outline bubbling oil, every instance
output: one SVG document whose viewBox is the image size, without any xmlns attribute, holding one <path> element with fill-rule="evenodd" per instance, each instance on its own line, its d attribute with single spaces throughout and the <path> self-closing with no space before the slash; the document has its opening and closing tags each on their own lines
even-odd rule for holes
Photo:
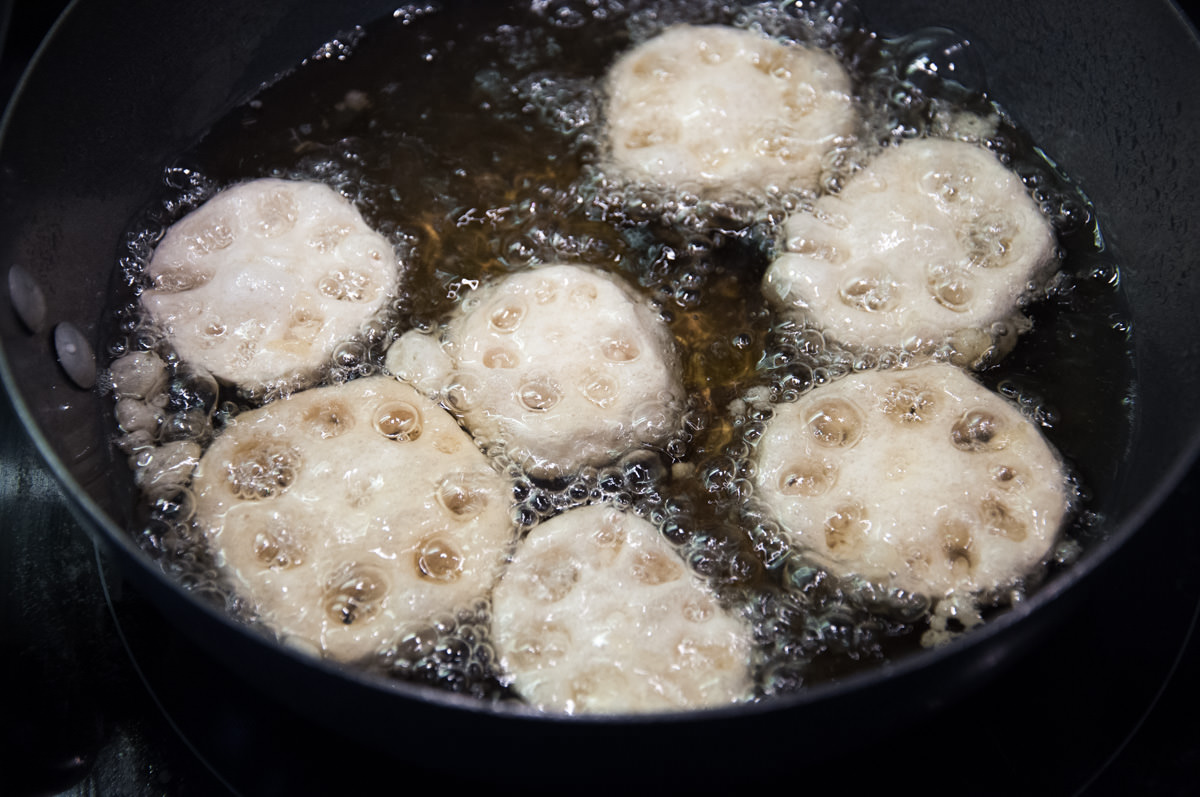
<svg viewBox="0 0 1200 797">
<path fill-rule="evenodd" d="M 242 411 L 287 393 L 286 387 L 251 395 L 224 387 L 176 357 L 164 335 L 138 313 L 137 299 L 152 250 L 169 226 L 227 184 L 261 176 L 323 181 L 354 201 L 369 223 L 394 245 L 404 265 L 401 290 L 386 313 L 337 349 L 321 374 L 327 384 L 379 373 L 388 344 L 410 328 L 434 333 L 465 294 L 487 280 L 539 264 L 574 261 L 610 270 L 645 294 L 671 329 L 682 357 L 688 406 L 664 444 L 551 483 L 515 474 L 512 519 L 521 532 L 572 507 L 603 501 L 651 519 L 690 567 L 754 626 L 758 698 L 793 691 L 917 650 L 935 609 L 929 598 L 834 576 L 789 547 L 777 523 L 754 501 L 752 451 L 776 405 L 854 371 L 906 367 L 912 355 L 904 352 L 855 352 L 827 340 L 818 328 L 774 317 L 759 288 L 785 214 L 809 206 L 817 194 L 772 186 L 720 200 L 627 184 L 605 171 L 602 90 L 604 70 L 627 47 L 677 23 L 731 25 L 830 50 L 852 73 L 864 121 L 857 136 L 836 146 L 823 161 L 821 191 L 837 191 L 882 145 L 932 134 L 978 141 L 1020 175 L 1059 235 L 1062 270 L 1048 297 L 1026 308 L 1034 325 L 1007 357 L 978 376 L 1017 402 L 1069 460 L 1077 483 L 1103 494 L 1128 437 L 1131 346 L 1119 280 L 1085 197 L 982 90 L 986 75 L 969 42 L 941 28 L 887 40 L 871 32 L 852 4 L 833 0 L 748 5 L 730 2 L 555 0 L 524 5 L 408 6 L 337 39 L 224 119 L 167 171 L 155 205 L 135 222 L 125 242 L 108 355 L 156 351 L 166 363 L 163 388 L 146 402 L 160 409 L 149 444 L 188 441 L 204 446 Z M 509 699 L 489 636 L 490 604 L 486 599 L 405 630 L 392 648 L 367 664 L 389 674 L 491 699 Z M 194 498 L 182 488 L 142 494 L 138 538 L 169 574 L 247 623 L 258 623 L 253 610 L 228 584 L 194 528 Z M 1049 572 L 1069 565 L 1099 526 L 1102 502 L 1084 500 L 1051 559 Z M 1021 600 L 1037 578 L 990 597 L 997 606 Z"/>
</svg>

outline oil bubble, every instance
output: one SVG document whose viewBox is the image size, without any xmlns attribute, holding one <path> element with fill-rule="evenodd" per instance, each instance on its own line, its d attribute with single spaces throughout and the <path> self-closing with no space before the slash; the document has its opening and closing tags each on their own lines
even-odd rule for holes
<svg viewBox="0 0 1200 797">
<path fill-rule="evenodd" d="M 974 45 L 960 34 L 945 27 L 928 27 L 914 31 L 895 43 L 899 77 L 914 86 L 917 90 L 930 95 L 963 100 L 971 95 L 980 96 L 986 92 L 986 77 L 982 62 Z"/>
</svg>

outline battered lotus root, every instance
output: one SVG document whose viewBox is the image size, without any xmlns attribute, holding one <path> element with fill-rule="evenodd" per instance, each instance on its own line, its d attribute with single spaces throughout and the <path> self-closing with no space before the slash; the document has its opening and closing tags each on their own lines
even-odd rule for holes
<svg viewBox="0 0 1200 797">
<path fill-rule="evenodd" d="M 500 663 L 517 692 L 539 709 L 573 714 L 647 712 L 732 704 L 749 698 L 753 687 L 748 667 L 752 638 L 748 625 L 721 608 L 703 582 L 689 570 L 648 521 L 609 506 L 595 505 L 568 511 L 533 529 L 520 545 L 493 596 L 493 630 Z"/>
<path fill-rule="evenodd" d="M 756 494 L 773 509 L 792 542 L 830 570 L 924 595 L 969 594 L 1007 586 L 1034 570 L 1046 557 L 1069 508 L 1067 481 L 1060 461 L 1035 427 L 1016 408 L 950 364 L 929 364 L 916 369 L 855 374 L 811 391 L 794 404 L 778 405 L 757 448 Z"/>
<path fill-rule="evenodd" d="M 387 377 L 374 377 L 302 392 L 241 415 L 214 440 L 195 473 L 196 519 L 224 571 L 278 633 L 341 660 L 357 659 L 393 643 L 402 625 L 469 603 L 489 591 L 515 535 L 510 519 L 511 484 L 496 472 L 450 415 L 406 385 Z"/>
<path fill-rule="evenodd" d="M 823 156 L 843 138 L 853 135 L 858 123 L 849 76 L 833 55 L 799 45 L 785 44 L 743 30 L 718 26 L 678 26 L 634 48 L 613 65 L 607 79 L 607 132 L 614 164 L 634 180 L 671 188 L 688 187 L 709 196 L 732 190 L 817 189 Z"/>
<path fill-rule="evenodd" d="M 786 252 L 773 261 L 764 278 L 764 295 L 777 306 L 821 327 L 830 338 L 852 346 L 927 348 L 950 342 L 964 364 L 973 363 L 993 345 L 996 331 L 1006 335 L 1000 345 L 1010 347 L 1023 323 L 1017 303 L 1032 283 L 1040 287 L 1055 269 L 1055 237 L 1051 227 L 1018 178 L 989 152 L 970 143 L 925 138 L 886 149 L 865 169 L 852 177 L 839 194 L 819 197 L 812 211 L 795 213 L 786 222 Z"/>
<path fill-rule="evenodd" d="M 171 227 L 155 251 L 145 272 L 152 282 L 140 301 L 153 320 L 164 328 L 181 358 L 203 367 L 225 383 L 253 389 L 277 382 L 296 385 L 310 379 L 328 360 L 338 344 L 357 333 L 364 323 L 385 307 L 396 289 L 399 267 L 392 244 L 368 227 L 353 204 L 324 184 L 261 178 L 225 189 Z"/>
<path fill-rule="evenodd" d="M 441 393 L 447 405 L 460 414 L 473 436 L 490 450 L 499 445 L 531 475 L 548 478 L 570 474 L 585 464 L 603 464 L 640 444 L 661 442 L 675 427 L 683 395 L 672 337 L 651 307 L 616 278 L 581 266 L 553 265 L 515 274 L 468 297 L 446 327 L 443 344 L 420 332 L 408 332 L 387 353 L 388 370 L 415 383 L 432 395 Z"/>
</svg>

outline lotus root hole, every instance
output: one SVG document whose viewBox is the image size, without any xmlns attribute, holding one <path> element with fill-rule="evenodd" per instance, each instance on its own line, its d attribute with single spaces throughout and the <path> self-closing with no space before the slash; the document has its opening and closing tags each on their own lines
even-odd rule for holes
<svg viewBox="0 0 1200 797">
<path fill-rule="evenodd" d="M 509 302 L 493 310 L 489 318 L 489 323 L 492 328 L 502 333 L 512 333 L 519 327 L 526 313 L 525 305 L 515 302 Z"/>
<path fill-rule="evenodd" d="M 580 576 L 581 566 L 570 554 L 560 549 L 554 549 L 542 555 L 533 566 L 526 579 L 527 592 L 531 598 L 547 603 L 553 603 L 562 600 L 574 587 Z"/>
<path fill-rule="evenodd" d="M 388 591 L 387 583 L 380 574 L 371 568 L 355 565 L 343 569 L 341 574 L 330 581 L 325 592 L 324 605 L 327 616 L 339 624 L 348 625 L 369 619 L 379 611 Z"/>
<path fill-rule="evenodd" d="M 951 439 L 955 447 L 965 452 L 978 452 L 995 451 L 1003 449 L 1006 443 L 1002 434 L 999 420 L 993 414 L 980 410 L 974 410 L 968 412 L 953 425 L 951 432 Z"/>
<path fill-rule="evenodd" d="M 235 362 L 240 366 L 245 367 L 252 361 L 258 350 L 258 343 L 254 340 L 241 340 L 237 347 L 235 358 Z"/>
<path fill-rule="evenodd" d="M 557 665 L 564 657 L 570 646 L 571 638 L 569 632 L 559 624 L 547 622 L 520 635 L 508 654 L 509 663 L 513 668 L 528 671 Z"/>
<path fill-rule="evenodd" d="M 223 217 L 189 230 L 185 233 L 186 246 L 189 251 L 198 257 L 203 257 L 214 251 L 224 249 L 230 246 L 234 239 L 234 234 L 228 222 Z"/>
<path fill-rule="evenodd" d="M 780 491 L 783 495 L 813 497 L 821 495 L 830 490 L 836 479 L 836 469 L 833 464 L 820 460 L 802 460 L 793 463 L 780 477 L 779 486 Z"/>
<path fill-rule="evenodd" d="M 625 540 L 625 533 L 617 519 L 607 518 L 592 532 L 591 538 L 594 544 L 602 548 L 617 551 L 621 548 Z"/>
<path fill-rule="evenodd" d="M 995 498 L 987 498 L 981 504 L 980 512 L 983 523 L 989 532 L 1001 536 L 1014 542 L 1022 542 L 1028 537 L 1028 530 L 1026 524 L 1013 514 L 1011 510 L 1002 502 Z"/>
<path fill-rule="evenodd" d="M 793 90 L 786 92 L 784 100 L 785 106 L 793 116 L 804 116 L 810 114 L 817 107 L 817 92 L 813 87 L 807 84 L 797 84 Z"/>
<path fill-rule="evenodd" d="M 414 556 L 415 567 L 420 576 L 428 580 L 446 583 L 456 581 L 461 575 L 464 563 L 464 557 L 458 549 L 448 541 L 439 537 L 433 537 L 422 541 Z"/>
<path fill-rule="evenodd" d="M 199 269 L 182 264 L 172 263 L 159 269 L 153 278 L 153 287 L 157 290 L 169 293 L 183 292 L 193 290 L 207 284 L 213 277 L 213 272 L 206 269 Z"/>
<path fill-rule="evenodd" d="M 581 307 L 586 307 L 591 305 L 596 299 L 598 295 L 598 291 L 596 285 L 589 281 L 573 284 L 569 290 L 569 296 L 571 301 Z"/>
<path fill-rule="evenodd" d="M 293 484 L 301 465 L 301 456 L 294 449 L 269 441 L 258 441 L 250 440 L 237 447 L 226 471 L 226 479 L 234 495 L 241 500 L 258 500 L 276 497 Z"/>
<path fill-rule="evenodd" d="M 934 170 L 925 173 L 918 180 L 919 187 L 925 192 L 947 203 L 956 202 L 969 196 L 971 180 L 964 175 Z"/>
<path fill-rule="evenodd" d="M 303 419 L 316 434 L 324 440 L 338 436 L 353 428 L 354 420 L 352 415 L 342 402 L 330 401 L 309 408 L 304 414 Z"/>
<path fill-rule="evenodd" d="M 286 530 L 271 531 L 261 530 L 255 536 L 253 549 L 256 557 L 265 567 L 275 570 L 287 570 L 303 564 L 305 560 L 305 552 L 302 545 Z"/>
<path fill-rule="evenodd" d="M 789 163 L 800 159 L 803 155 L 803 150 L 795 146 L 796 142 L 788 134 L 768 136 L 758 141 L 755 147 L 755 153 L 762 156 L 776 158 Z"/>
<path fill-rule="evenodd" d="M 453 454 L 461 449 L 462 445 L 461 438 L 453 434 L 444 433 L 435 436 L 432 441 L 435 449 L 444 454 Z"/>
<path fill-rule="evenodd" d="M 1003 214 L 997 213 L 989 213 L 980 216 L 967 225 L 966 232 L 961 241 L 968 254 L 970 265 L 988 268 L 999 268 L 1008 265 L 1007 257 L 1012 247 L 1014 235 L 1013 220 Z"/>
<path fill-rule="evenodd" d="M 319 333 L 324 321 L 324 317 L 312 307 L 303 306 L 295 308 L 291 315 L 289 326 L 286 333 L 287 338 L 310 341 Z"/>
<path fill-rule="evenodd" d="M 688 599 L 683 607 L 683 616 L 689 621 L 695 623 L 704 623 L 711 619 L 716 613 L 716 607 L 712 600 L 703 595 L 697 595 Z"/>
<path fill-rule="evenodd" d="M 932 392 L 915 385 L 903 385 L 891 388 L 883 400 L 882 407 L 885 414 L 891 419 L 901 423 L 919 423 L 930 419 L 936 410 L 936 401 Z"/>
<path fill-rule="evenodd" d="M 943 521 L 940 526 L 942 549 L 952 570 L 958 570 L 964 567 L 968 572 L 974 565 L 971 549 L 973 542 L 969 524 L 961 519 Z"/>
<path fill-rule="evenodd" d="M 706 672 L 717 672 L 731 670 L 739 665 L 728 646 L 713 642 L 702 642 L 686 638 L 677 645 L 675 652 L 675 658 L 678 664 L 682 669 Z"/>
<path fill-rule="evenodd" d="M 258 233 L 265 237 L 276 237 L 285 233 L 293 228 L 299 215 L 295 199 L 287 193 L 282 191 L 273 191 L 259 199 L 257 210 L 258 214 L 257 227 Z"/>
<path fill-rule="evenodd" d="M 663 143 L 668 139 L 662 130 L 651 127 L 641 127 L 635 129 L 629 133 L 625 140 L 624 145 L 627 149 L 643 149 L 655 146 Z"/>
<path fill-rule="evenodd" d="M 826 521 L 824 525 L 825 544 L 829 551 L 836 554 L 854 551 L 860 547 L 866 538 L 869 527 L 865 509 L 858 503 L 841 505 Z"/>
<path fill-rule="evenodd" d="M 561 392 L 555 384 L 547 379 L 535 379 L 522 384 L 519 390 L 519 400 L 522 405 L 531 410 L 540 412 L 552 409 L 559 401 L 561 397 Z"/>
<path fill-rule="evenodd" d="M 715 66 L 721 64 L 724 60 L 724 54 L 718 44 L 707 39 L 701 39 L 697 44 L 697 54 L 700 60 L 705 64 Z"/>
<path fill-rule="evenodd" d="M 339 301 L 354 302 L 362 302 L 374 297 L 376 291 L 370 276 L 353 269 L 345 269 L 328 273 L 318 282 L 318 289 L 323 295 Z"/>
<path fill-rule="evenodd" d="M 443 479 L 437 487 L 436 497 L 440 505 L 458 520 L 465 520 L 479 514 L 488 504 L 488 490 L 477 484 L 468 474 L 454 474 Z"/>
<path fill-rule="evenodd" d="M 618 381 L 602 373 L 592 372 L 586 376 L 582 386 L 582 391 L 585 398 L 590 402 L 601 408 L 606 408 L 612 405 L 617 400 L 620 390 Z"/>
<path fill-rule="evenodd" d="M 801 237 L 790 241 L 788 247 L 790 251 L 810 258 L 822 260 L 831 264 L 838 264 L 845 259 L 841 251 L 831 243 L 819 239 L 807 237 Z"/>
<path fill-rule="evenodd" d="M 843 303 L 849 307 L 867 312 L 880 312 L 890 309 L 898 298 L 900 289 L 896 283 L 889 278 L 865 277 L 856 277 L 844 283 L 839 290 L 839 297 Z"/>
<path fill-rule="evenodd" d="M 814 210 L 814 217 L 822 223 L 835 230 L 843 231 L 849 228 L 850 222 L 848 217 L 841 213 L 833 212 L 824 208 L 818 208 Z"/>
<path fill-rule="evenodd" d="M 787 53 L 779 48 L 771 47 L 764 52 L 754 53 L 751 57 L 751 62 L 756 69 L 766 75 L 782 79 L 790 78 L 792 74 Z"/>
<path fill-rule="evenodd" d="M 641 583 L 653 586 L 677 580 L 682 574 L 682 566 L 672 555 L 655 551 L 643 551 L 636 556 L 632 567 L 633 577 Z"/>
<path fill-rule="evenodd" d="M 640 355 L 639 348 L 635 342 L 623 336 L 604 339 L 601 346 L 604 357 L 609 361 L 621 363 L 633 361 Z"/>
<path fill-rule="evenodd" d="M 321 253 L 330 253 L 343 241 L 349 236 L 352 230 L 349 226 L 335 224 L 324 228 L 316 232 L 308 241 L 309 245 Z"/>
<path fill-rule="evenodd" d="M 477 389 L 472 380 L 468 379 L 459 379 L 444 388 L 442 393 L 444 401 L 451 410 L 460 413 L 468 411 L 473 405 Z"/>
<path fill-rule="evenodd" d="M 419 410 L 414 406 L 406 402 L 394 402 L 385 405 L 377 410 L 375 417 L 375 428 L 381 434 L 390 439 L 404 442 L 416 440 L 422 432 L 422 417 Z"/>
<path fill-rule="evenodd" d="M 964 312 L 968 310 L 974 298 L 974 291 L 970 278 L 959 271 L 950 269 L 935 268 L 930 270 L 927 286 L 934 299 L 941 305 L 955 312 Z"/>
<path fill-rule="evenodd" d="M 671 72 L 671 64 L 665 59 L 652 54 L 637 59 L 632 65 L 631 70 L 634 75 L 640 77 L 652 77 L 662 80 L 670 76 Z"/>
<path fill-rule="evenodd" d="M 519 357 L 515 350 L 508 347 L 493 347 L 485 351 L 482 357 L 482 362 L 485 367 L 491 369 L 509 369 L 516 368 L 519 363 Z"/>
<path fill-rule="evenodd" d="M 992 474 L 995 481 L 1005 486 L 1012 484 L 1017 477 L 1017 471 L 1010 466 L 1005 465 L 996 466 L 992 471 Z"/>
<path fill-rule="evenodd" d="M 863 424 L 862 414 L 855 406 L 845 399 L 833 398 L 820 401 L 810 410 L 808 425 L 814 437 L 819 444 L 832 448 L 851 448 L 862 436 Z"/>
</svg>

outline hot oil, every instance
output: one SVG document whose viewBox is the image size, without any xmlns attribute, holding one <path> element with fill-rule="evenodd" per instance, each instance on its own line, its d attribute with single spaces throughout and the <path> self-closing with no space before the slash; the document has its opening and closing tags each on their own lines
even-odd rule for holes
<svg viewBox="0 0 1200 797">
<path fill-rule="evenodd" d="M 1083 485 L 1100 496 L 1112 491 L 1128 434 L 1132 376 L 1128 324 L 1116 277 L 1087 202 L 978 88 L 983 74 L 967 43 L 945 31 L 922 31 L 894 41 L 877 38 L 841 3 L 800 3 L 785 7 L 708 3 L 607 3 L 578 1 L 518 8 L 472 3 L 469 13 L 412 6 L 337 39 L 224 119 L 169 172 L 161 202 L 134 232 L 122 266 L 132 287 L 164 228 L 226 184 L 270 176 L 324 181 L 352 199 L 370 223 L 394 244 L 404 263 L 403 287 L 386 319 L 337 351 L 327 375 L 332 382 L 379 371 L 387 344 L 410 328 L 432 331 L 472 288 L 499 275 L 550 262 L 585 263 L 615 272 L 645 293 L 671 328 L 683 357 L 688 403 L 680 426 L 661 450 L 634 452 L 619 462 L 558 483 L 518 480 L 513 520 L 524 530 L 572 506 L 600 500 L 631 508 L 654 521 L 690 565 L 756 626 L 760 695 L 789 691 L 914 651 L 928 616 L 930 601 L 836 578 L 789 550 L 775 522 L 753 504 L 751 453 L 775 402 L 796 400 L 806 390 L 855 370 L 904 366 L 907 354 L 846 352 L 814 329 L 779 320 L 768 310 L 759 286 L 784 214 L 814 197 L 769 191 L 724 205 L 622 185 L 603 170 L 601 90 L 605 68 L 630 44 L 676 22 L 733 24 L 829 48 L 853 71 L 868 120 L 861 140 L 830 155 L 822 184 L 833 191 L 880 145 L 928 133 L 962 135 L 973 114 L 994 120 L 980 138 L 1024 178 L 1060 232 L 1063 273 L 1050 297 L 1028 308 L 1035 324 L 1006 359 L 980 373 L 981 380 L 1016 399 L 1066 457 Z M 379 662 L 389 672 L 484 696 L 503 697 L 487 635 L 489 605 L 484 602 L 414 630 Z M 238 615 L 253 619 L 189 531 L 190 510 L 185 492 L 147 505 L 144 538 L 173 572 Z M 156 349 L 165 352 L 174 375 L 182 369 L 127 296 L 110 351 Z M 261 400 L 222 390 L 207 409 L 213 425 L 192 432 L 202 443 L 237 413 Z M 1069 561 L 1103 510 L 1103 498 L 1084 504 L 1055 560 Z M 166 398 L 188 411 L 187 388 L 175 378 Z M 947 84 L 930 76 L 952 61 L 963 83 Z M 1025 597 L 1020 584 L 1005 600 Z"/>
</svg>

